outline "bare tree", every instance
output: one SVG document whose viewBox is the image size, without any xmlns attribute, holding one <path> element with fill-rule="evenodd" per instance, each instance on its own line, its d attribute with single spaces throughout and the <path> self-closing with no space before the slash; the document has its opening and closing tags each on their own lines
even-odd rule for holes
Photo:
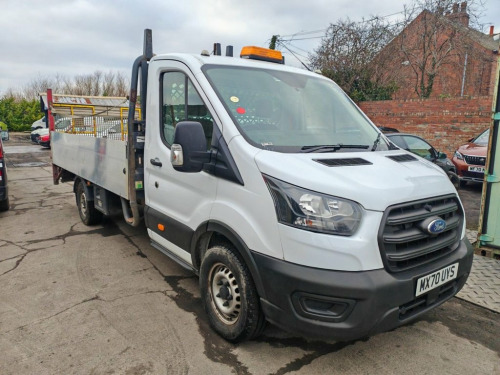
<svg viewBox="0 0 500 375">
<path fill-rule="evenodd" d="M 114 96 L 124 97 L 128 95 L 129 91 L 130 84 L 128 79 L 123 73 L 119 72 L 116 75 L 114 89 L 115 89 L 113 97 Z"/>
<path fill-rule="evenodd" d="M 28 100 L 37 99 L 39 94 L 50 88 L 56 93 L 72 95 L 109 96 L 119 96 L 124 97 L 128 94 L 129 86 L 129 81 L 123 73 L 110 71 L 107 73 L 97 70 L 90 74 L 85 74 L 77 75 L 72 78 L 58 74 L 54 77 L 39 75 L 34 78 L 25 85 L 19 91 L 10 87 L 3 96 L 8 97 L 12 97 L 19 100 L 26 99 Z"/>
<path fill-rule="evenodd" d="M 330 25 L 325 34 L 318 49 L 310 57 L 313 67 L 321 70 L 323 74 L 333 79 L 355 100 L 377 99 L 380 95 L 385 96 L 391 91 L 388 84 L 383 88 L 379 83 L 380 76 L 371 62 L 377 54 L 394 36 L 395 27 L 377 16 L 365 21 L 357 22 L 346 19 Z"/>
<path fill-rule="evenodd" d="M 61 76 L 57 75 L 55 77 L 51 77 L 39 75 L 22 87 L 22 88 L 17 95 L 24 99 L 30 100 L 32 99 L 36 99 L 40 93 L 45 92 L 48 88 L 52 88 L 56 90 L 59 90 L 61 86 Z"/>
<path fill-rule="evenodd" d="M 116 74 L 111 71 L 105 74 L 104 73 L 102 84 L 102 95 L 105 96 L 114 96 L 115 75 Z"/>
<path fill-rule="evenodd" d="M 481 59 L 485 56 L 478 55 L 474 56 L 475 51 L 467 40 L 472 34 L 478 32 L 468 27 L 472 24 L 477 24 L 478 16 L 482 7 L 482 3 L 475 1 L 456 3 L 451 0 L 416 0 L 408 6 L 405 6 L 404 18 L 401 32 L 377 58 L 375 62 L 380 65 L 381 60 L 391 60 L 393 65 L 392 69 L 384 68 L 386 79 L 397 82 L 409 96 L 410 92 L 406 87 L 411 87 L 414 94 L 420 98 L 429 98 L 433 93 L 437 79 L 446 75 L 447 70 L 462 69 L 467 62 L 465 57 Z M 450 86 L 457 86 L 457 82 L 449 82 Z M 456 87 L 449 92 L 456 94 Z"/>
</svg>

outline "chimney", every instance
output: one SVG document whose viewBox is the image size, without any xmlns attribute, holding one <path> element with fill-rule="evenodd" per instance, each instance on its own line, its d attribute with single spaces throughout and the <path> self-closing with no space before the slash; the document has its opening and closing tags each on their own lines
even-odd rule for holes
<svg viewBox="0 0 500 375">
<path fill-rule="evenodd" d="M 446 15 L 449 19 L 453 21 L 461 24 L 466 27 L 470 26 L 469 25 L 469 20 L 470 18 L 467 12 L 467 2 L 462 2 L 461 4 L 457 3 L 454 3 L 452 7 L 452 11 L 451 13 L 447 13 Z M 459 9 L 460 6 L 460 11 Z"/>
<path fill-rule="evenodd" d="M 490 26 L 489 35 L 492 36 L 494 35 L 494 25 L 492 25 Z"/>
</svg>

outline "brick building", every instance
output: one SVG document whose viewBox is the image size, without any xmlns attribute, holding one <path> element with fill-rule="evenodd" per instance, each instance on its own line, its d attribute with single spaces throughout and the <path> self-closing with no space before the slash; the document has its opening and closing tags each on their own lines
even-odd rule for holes
<svg viewBox="0 0 500 375">
<path fill-rule="evenodd" d="M 377 57 L 376 62 L 386 82 L 394 82 L 398 88 L 392 99 L 433 98 L 489 96 L 493 92 L 499 46 L 499 41 L 495 39 L 492 27 L 488 35 L 469 27 L 469 18 L 466 1 L 460 4 L 455 3 L 451 9 L 445 12 L 441 9 L 434 13 L 424 10 L 411 22 L 381 51 Z"/>
<path fill-rule="evenodd" d="M 439 150 L 451 156 L 458 146 L 477 135 L 491 125 L 494 96 L 499 65 L 499 34 L 495 35 L 492 27 L 489 34 L 484 34 L 469 27 L 469 17 L 466 3 L 456 4 L 450 10 L 433 13 L 427 10 L 422 11 L 377 57 L 377 65 L 387 73 L 383 76 L 388 82 L 392 80 L 398 88 L 393 96 L 393 100 L 365 102 L 359 103 L 360 107 L 377 125 L 392 127 L 404 132 L 416 134 L 425 138 Z M 431 91 L 424 95 L 429 83 L 429 78 L 433 79 Z"/>
</svg>

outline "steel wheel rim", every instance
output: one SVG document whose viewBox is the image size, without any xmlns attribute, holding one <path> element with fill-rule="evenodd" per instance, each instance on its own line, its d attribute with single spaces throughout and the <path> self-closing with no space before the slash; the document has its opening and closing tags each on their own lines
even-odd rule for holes
<svg viewBox="0 0 500 375">
<path fill-rule="evenodd" d="M 221 263 L 216 263 L 211 267 L 208 280 L 211 304 L 219 319 L 228 325 L 233 325 L 238 321 L 241 310 L 241 298 L 240 289 L 234 274 L 227 266 Z"/>
<path fill-rule="evenodd" d="M 83 215 L 86 216 L 87 212 L 87 202 L 86 197 L 84 192 L 83 191 L 80 197 L 80 208 Z"/>
</svg>

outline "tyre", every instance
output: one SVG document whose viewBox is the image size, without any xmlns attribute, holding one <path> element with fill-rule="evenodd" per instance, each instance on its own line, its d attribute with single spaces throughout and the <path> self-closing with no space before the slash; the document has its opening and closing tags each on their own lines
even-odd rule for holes
<svg viewBox="0 0 500 375">
<path fill-rule="evenodd" d="M 460 185 L 461 187 L 461 183 L 460 179 L 457 174 L 451 171 L 448 171 L 447 173 L 450 180 L 456 189 L 459 189 Z"/>
<path fill-rule="evenodd" d="M 81 180 L 78 184 L 76 192 L 76 202 L 81 220 L 84 224 L 89 226 L 97 224 L 101 222 L 103 215 L 100 211 L 96 210 L 93 201 L 89 201 L 87 196 L 85 187 Z"/>
<path fill-rule="evenodd" d="M 234 343 L 245 341 L 258 336 L 262 331 L 265 325 L 265 319 L 260 307 L 259 297 L 248 268 L 236 254 L 235 250 L 230 247 L 222 246 L 215 246 L 206 251 L 200 269 L 200 288 L 203 304 L 211 326 L 219 335 L 228 341 Z"/>
<path fill-rule="evenodd" d="M 465 187 L 467 183 L 467 181 L 465 180 L 460 180 L 459 183 L 459 187 Z"/>
<path fill-rule="evenodd" d="M 2 201 L 0 201 L 0 212 L 6 211 L 9 210 L 9 200 L 8 198 Z"/>
</svg>

